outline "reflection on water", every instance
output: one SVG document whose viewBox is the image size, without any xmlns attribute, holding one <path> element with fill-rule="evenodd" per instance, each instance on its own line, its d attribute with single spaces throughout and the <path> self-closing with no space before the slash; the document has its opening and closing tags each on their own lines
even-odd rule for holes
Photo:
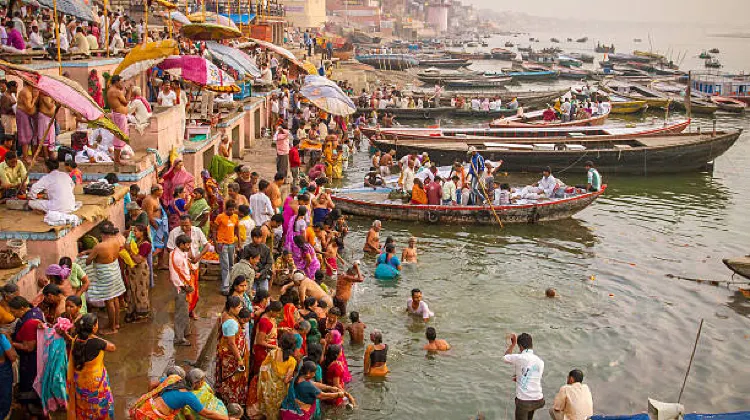
<svg viewBox="0 0 750 420">
<path fill-rule="evenodd" d="M 713 172 L 637 177 L 602 175 L 609 186 L 606 195 L 570 220 L 534 225 L 496 227 L 436 226 L 417 223 L 385 222 L 381 237 L 394 236 L 399 252 L 410 236 L 417 236 L 420 262 L 404 270 L 399 280 L 385 285 L 373 279 L 374 258 L 362 255 L 361 249 L 370 218 L 351 218 L 345 259 L 361 259 L 367 280 L 356 288 L 350 307 L 358 312 L 370 331 L 379 327 L 390 347 L 388 364 L 392 372 L 384 382 L 365 381 L 355 366 L 352 388 L 362 407 L 340 417 L 369 419 L 416 418 L 468 418 L 480 411 L 494 419 L 511 419 L 513 414 L 512 371 L 501 360 L 508 332 L 531 332 L 537 352 L 546 362 L 543 384 L 548 404 L 572 367 L 583 369 L 593 393 L 596 413 L 610 414 L 643 412 L 647 396 L 673 402 L 677 397 L 700 318 L 707 320 L 683 400 L 690 411 L 718 412 L 748 409 L 750 361 L 749 352 L 750 303 L 736 290 L 668 278 L 666 274 L 727 281 L 731 274 L 720 261 L 723 257 L 747 254 L 750 233 L 747 168 L 750 163 L 750 137 L 744 133 L 733 148 L 717 160 Z M 424 356 L 424 327 L 404 314 L 410 288 L 420 288 L 436 317 L 429 323 L 454 347 L 450 355 Z M 356 154 L 346 182 L 360 181 L 369 165 L 368 153 Z M 749 128 L 750 118 L 717 114 L 717 126 L 726 128 Z M 532 174 L 508 176 L 509 183 L 530 183 L 539 176 Z M 580 174 L 558 174 L 568 185 L 583 182 Z M 362 348 L 346 350 L 356 366 L 361 365 Z M 544 298 L 545 288 L 556 288 L 559 298 Z M 697 118 L 707 128 L 713 120 Z M 613 117 L 612 123 L 627 122 Z"/>
</svg>

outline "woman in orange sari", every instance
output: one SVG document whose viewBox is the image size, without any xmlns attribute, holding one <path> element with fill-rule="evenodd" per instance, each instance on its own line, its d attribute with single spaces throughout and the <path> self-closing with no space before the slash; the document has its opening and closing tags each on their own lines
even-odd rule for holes
<svg viewBox="0 0 750 420">
<path fill-rule="evenodd" d="M 414 178 L 414 185 L 412 189 L 411 204 L 425 205 L 428 204 L 428 199 L 421 180 L 418 178 Z"/>
<path fill-rule="evenodd" d="M 249 360 L 248 345 L 243 327 L 250 319 L 250 311 L 244 308 L 241 298 L 231 295 L 227 300 L 222 318 L 222 322 L 219 332 L 216 357 L 215 382 L 216 393 L 226 404 L 233 403 L 244 404 L 247 398 L 249 375 L 247 368 Z"/>
<path fill-rule="evenodd" d="M 114 404 L 113 395 L 110 388 L 108 374 L 103 362 L 104 358 L 104 352 L 112 352 L 116 350 L 115 345 L 103 339 L 96 336 L 98 329 L 98 319 L 96 314 L 86 314 L 80 320 L 76 329 L 77 335 L 72 344 L 71 357 L 68 364 L 67 385 L 69 398 L 67 408 L 68 418 L 105 420 L 114 419 Z"/>
<path fill-rule="evenodd" d="M 141 396 L 128 412 L 131 420 L 174 420 L 184 407 L 189 407 L 202 418 L 214 420 L 231 420 L 228 416 L 208 409 L 202 404 L 196 395 L 189 391 L 183 378 L 177 375 L 170 375 L 151 391 Z M 85 417 L 75 417 L 76 419 Z"/>
</svg>

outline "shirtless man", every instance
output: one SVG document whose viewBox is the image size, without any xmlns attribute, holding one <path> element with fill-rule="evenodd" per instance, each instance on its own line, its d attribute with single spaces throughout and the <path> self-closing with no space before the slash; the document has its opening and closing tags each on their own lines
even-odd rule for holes
<svg viewBox="0 0 750 420">
<path fill-rule="evenodd" d="M 17 83 L 14 81 L 9 81 L 0 98 L 0 117 L 6 138 L 15 138 L 17 129 L 16 122 L 16 113 L 13 107 L 17 102 L 14 95 L 17 93 Z"/>
<path fill-rule="evenodd" d="M 448 342 L 442 339 L 436 339 L 436 330 L 432 327 L 427 327 L 425 333 L 428 343 L 424 345 L 423 349 L 431 352 L 441 351 L 445 351 L 450 350 L 451 346 Z"/>
<path fill-rule="evenodd" d="M 300 301 L 304 301 L 306 297 L 313 297 L 318 300 L 322 300 L 326 302 L 328 308 L 333 307 L 333 301 L 330 295 L 329 295 L 313 280 L 306 277 L 302 272 L 298 271 L 292 276 L 293 283 L 289 283 L 297 287 L 300 299 Z M 282 289 L 282 295 L 284 290 Z"/>
<path fill-rule="evenodd" d="M 153 233 L 154 259 L 164 251 L 166 246 L 168 231 L 168 226 L 164 226 L 162 208 L 160 198 L 163 193 L 163 189 L 160 185 L 156 184 L 151 187 L 151 193 L 143 199 L 142 206 L 143 211 L 147 214 Z M 167 260 L 166 256 L 161 258 L 159 267 L 163 268 L 167 267 Z"/>
<path fill-rule="evenodd" d="M 225 202 L 229 200 L 234 200 L 238 207 L 242 205 L 248 205 L 249 207 L 249 202 L 247 198 L 239 192 L 240 190 L 239 183 L 233 182 L 228 185 L 228 192 L 225 198 Z"/>
<path fill-rule="evenodd" d="M 364 278 L 360 270 L 358 262 L 354 262 L 353 266 L 348 269 L 345 273 L 338 276 L 337 279 L 335 293 L 333 300 L 334 306 L 339 308 L 343 316 L 346 316 L 346 312 L 347 304 L 351 297 L 352 290 L 354 283 L 364 282 Z"/>
<path fill-rule="evenodd" d="M 389 152 L 382 155 L 379 162 L 379 169 L 381 176 L 386 177 L 390 175 L 390 170 L 393 165 L 393 160 L 396 153 L 395 149 Z"/>
<path fill-rule="evenodd" d="M 286 177 L 283 173 L 276 173 L 274 177 L 274 181 L 270 183 L 264 192 L 269 198 L 271 202 L 273 208 L 277 210 L 281 209 L 283 202 L 280 188 L 284 185 Z"/>
<path fill-rule="evenodd" d="M 37 127 L 37 139 L 42 145 L 42 157 L 45 159 L 50 159 L 54 160 L 56 158 L 54 153 L 56 141 L 55 130 L 52 120 L 56 112 L 56 105 L 53 99 L 47 95 L 40 92 L 38 102 Z"/>
<path fill-rule="evenodd" d="M 128 101 L 126 98 L 125 91 L 121 76 L 115 75 L 110 79 L 111 84 L 107 92 L 107 101 L 112 111 L 110 118 L 120 129 L 125 135 L 129 134 L 128 122 L 127 118 L 128 114 Z M 125 147 L 125 142 L 115 136 L 113 145 L 115 149 L 113 159 L 115 163 L 121 163 L 120 157 L 122 149 Z"/>
<path fill-rule="evenodd" d="M 381 249 L 379 239 L 379 232 L 381 231 L 382 227 L 381 221 L 377 220 L 372 222 L 372 226 L 368 232 L 365 244 L 362 250 L 367 253 L 372 253 L 379 254 Z"/>
<path fill-rule="evenodd" d="M 350 335 L 350 343 L 354 345 L 364 345 L 364 331 L 367 325 L 360 321 L 359 317 L 359 313 L 356 311 L 352 311 L 349 316 L 351 324 L 346 327 L 346 331 L 348 331 Z"/>
<path fill-rule="evenodd" d="M 30 162 L 29 155 L 29 147 L 36 137 L 33 131 L 32 120 L 37 112 L 37 107 L 39 92 L 36 88 L 29 84 L 24 83 L 23 87 L 18 94 L 16 111 L 17 139 L 22 148 L 22 160 L 29 166 Z"/>
<path fill-rule="evenodd" d="M 276 214 L 271 217 L 271 219 L 262 225 L 261 228 L 262 237 L 261 242 L 266 244 L 273 254 L 278 253 L 281 243 L 280 238 L 276 237 L 275 232 L 277 229 L 283 225 L 283 215 L 279 214 Z"/>
<path fill-rule="evenodd" d="M 417 259 L 416 238 L 411 236 L 408 242 L 408 247 L 403 249 L 402 254 L 401 263 L 417 263 Z"/>
<path fill-rule="evenodd" d="M 95 300 L 103 300 L 106 305 L 109 322 L 109 330 L 102 334 L 112 334 L 117 333 L 120 327 L 119 320 L 120 306 L 119 297 L 124 294 L 126 290 L 121 274 L 118 260 L 119 252 L 125 241 L 115 226 L 110 221 L 104 221 L 101 228 L 102 241 L 88 252 L 86 264 L 94 264 L 97 280 L 91 283 L 87 292 L 89 297 Z"/>
<path fill-rule="evenodd" d="M 372 159 L 372 165 L 370 166 L 378 167 L 380 166 L 381 156 L 381 151 L 377 150 L 373 156 Z"/>
</svg>

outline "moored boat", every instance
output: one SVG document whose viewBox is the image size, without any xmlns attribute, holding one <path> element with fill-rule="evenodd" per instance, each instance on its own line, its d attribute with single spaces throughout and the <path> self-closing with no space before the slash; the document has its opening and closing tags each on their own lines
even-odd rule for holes
<svg viewBox="0 0 750 420">
<path fill-rule="evenodd" d="M 638 84 L 625 81 L 616 80 L 612 80 L 600 84 L 600 88 L 606 92 L 615 94 L 636 101 L 644 101 L 648 104 L 649 108 L 658 108 L 665 109 L 670 106 L 672 100 L 664 94 L 657 91 Z"/>
<path fill-rule="evenodd" d="M 719 96 L 710 96 L 709 100 L 716 105 L 717 105 L 720 110 L 733 113 L 744 113 L 747 107 L 747 104 L 739 100 L 731 98 Z"/>
<path fill-rule="evenodd" d="M 490 51 L 492 59 L 499 60 L 503 60 L 507 61 L 515 59 L 516 54 L 515 52 L 502 48 L 494 48 Z"/>
<path fill-rule="evenodd" d="M 686 110 L 685 99 L 685 88 L 676 84 L 665 82 L 655 82 L 650 86 L 656 90 L 662 92 L 672 99 L 672 102 L 675 107 L 680 110 Z M 717 105 L 711 102 L 703 96 L 703 94 L 697 92 L 691 95 L 690 105 L 692 113 L 703 114 L 713 114 L 719 109 Z"/>
<path fill-rule="evenodd" d="M 356 56 L 356 60 L 362 63 L 384 70 L 402 70 L 419 65 L 419 61 L 411 55 L 407 54 L 367 54 L 365 55 L 360 55 Z"/>
<path fill-rule="evenodd" d="M 649 107 L 645 100 L 634 100 L 611 93 L 607 95 L 611 104 L 611 114 L 632 114 L 644 111 Z"/>
<path fill-rule="evenodd" d="M 515 110 L 504 108 L 486 111 L 480 110 L 463 109 L 452 107 L 439 107 L 435 108 L 387 108 L 383 109 L 363 108 L 357 108 L 357 112 L 370 115 L 374 109 L 380 114 L 387 113 L 394 115 L 397 119 L 406 120 L 425 120 L 448 117 L 494 118 L 495 117 L 515 114 Z"/>
<path fill-rule="evenodd" d="M 748 279 L 750 279 L 750 256 L 744 256 L 746 257 L 727 258 L 722 260 L 725 265 L 729 268 L 735 273 Z"/>
<path fill-rule="evenodd" d="M 426 205 L 404 204 L 401 200 L 388 200 L 388 195 L 392 190 L 387 188 L 373 189 L 369 188 L 337 190 L 330 195 L 337 208 L 345 213 L 384 220 L 395 220 L 432 223 L 445 223 L 469 225 L 497 225 L 493 210 L 503 223 L 525 224 L 566 219 L 587 207 L 606 191 L 607 186 L 603 185 L 598 192 L 575 193 L 563 198 L 534 200 L 534 201 L 523 200 L 515 204 L 489 207 L 489 205 L 475 206 L 462 206 Z"/>
<path fill-rule="evenodd" d="M 449 88 L 462 88 L 467 89 L 486 88 L 503 86 L 511 82 L 514 79 L 511 77 L 478 77 L 480 78 L 468 79 L 448 80 L 443 83 Z"/>
<path fill-rule="evenodd" d="M 720 156 L 734 144 L 741 134 L 741 130 L 729 131 L 631 136 L 606 135 L 588 137 L 584 139 L 573 137 L 557 137 L 529 139 L 495 139 L 457 138 L 453 140 L 404 140 L 370 139 L 373 145 L 383 151 L 396 150 L 397 156 L 427 152 L 433 162 L 443 163 L 465 160 L 468 147 L 474 147 L 487 159 L 494 161 L 503 160 L 503 170 L 510 172 L 539 172 L 546 167 L 551 167 L 554 173 L 561 170 L 583 172 L 582 161 L 592 160 L 600 172 L 646 175 L 657 173 L 674 173 L 707 170 L 714 159 Z"/>
<path fill-rule="evenodd" d="M 565 122 L 544 122 L 542 119 L 542 111 L 536 111 L 527 113 L 522 116 L 514 116 L 492 121 L 489 126 L 494 128 L 507 127 L 512 128 L 535 127 L 577 127 L 596 126 L 603 125 L 610 114 L 597 115 L 590 118 Z"/>
<path fill-rule="evenodd" d="M 451 69 L 456 69 L 469 66 L 472 62 L 466 59 L 444 58 L 426 58 L 422 59 L 419 59 L 419 67 L 429 67 Z"/>
</svg>

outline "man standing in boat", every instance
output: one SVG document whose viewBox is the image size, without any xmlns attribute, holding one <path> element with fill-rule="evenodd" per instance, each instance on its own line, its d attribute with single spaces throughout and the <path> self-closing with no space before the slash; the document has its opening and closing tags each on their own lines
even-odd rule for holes
<svg viewBox="0 0 750 420">
<path fill-rule="evenodd" d="M 470 162 L 469 174 L 471 177 L 471 192 L 473 204 L 483 203 L 484 197 L 478 189 L 481 174 L 485 173 L 485 160 L 483 156 L 477 152 L 476 147 L 470 146 L 468 150 L 471 155 Z"/>
</svg>

